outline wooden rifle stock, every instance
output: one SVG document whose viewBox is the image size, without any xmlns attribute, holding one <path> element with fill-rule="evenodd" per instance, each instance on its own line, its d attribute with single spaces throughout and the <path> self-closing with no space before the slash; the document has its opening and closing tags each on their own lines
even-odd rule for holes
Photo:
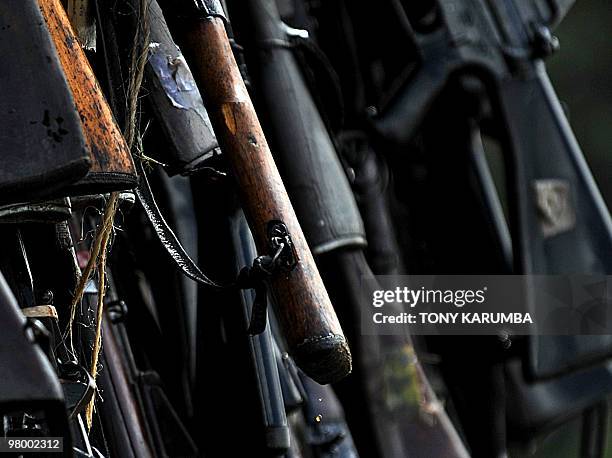
<svg viewBox="0 0 612 458">
<path fill-rule="evenodd" d="M 205 101 L 221 148 L 232 168 L 237 181 L 243 206 L 260 254 L 268 251 L 267 227 L 271 221 L 280 220 L 286 225 L 293 242 L 298 260 L 294 270 L 271 277 L 270 286 L 289 348 L 302 370 L 319 383 L 327 383 L 339 380 L 351 372 L 351 355 L 345 338 L 273 159 L 255 111 L 233 55 L 223 20 L 217 16 L 181 23 L 184 41 L 183 48 L 190 58 L 189 64 Z"/>
<path fill-rule="evenodd" d="M 87 175 L 68 189 L 69 194 L 99 193 L 133 188 L 137 183 L 136 173 L 130 151 L 115 121 L 111 110 L 99 86 L 87 59 L 73 31 L 69 20 L 60 0 L 38 0 L 41 11 L 53 40 L 80 117 L 92 165 Z"/>
</svg>

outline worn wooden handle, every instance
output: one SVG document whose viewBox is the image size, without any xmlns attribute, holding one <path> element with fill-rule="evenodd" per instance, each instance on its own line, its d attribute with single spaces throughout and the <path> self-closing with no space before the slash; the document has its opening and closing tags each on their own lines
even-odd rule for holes
<svg viewBox="0 0 612 458">
<path fill-rule="evenodd" d="M 351 369 L 351 355 L 340 325 L 303 234 L 272 156 L 253 106 L 235 61 L 222 19 L 209 18 L 184 24 L 184 52 L 190 57 L 189 64 L 205 101 L 220 145 L 232 168 L 239 186 L 242 203 L 259 251 L 263 253 L 268 252 L 267 225 L 271 220 L 280 220 L 287 226 L 298 256 L 298 264 L 292 271 L 275 276 L 270 285 L 287 342 L 298 365 L 311 377 L 320 383 L 334 382 L 347 375 Z"/>
</svg>

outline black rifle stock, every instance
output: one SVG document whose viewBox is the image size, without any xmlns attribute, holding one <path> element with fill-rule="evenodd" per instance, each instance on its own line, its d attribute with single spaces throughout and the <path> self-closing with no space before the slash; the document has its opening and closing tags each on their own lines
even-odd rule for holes
<svg viewBox="0 0 612 458">
<path fill-rule="evenodd" d="M 513 218 L 514 229 L 515 271 L 519 273 L 555 274 L 574 273 L 612 273 L 612 221 L 544 70 L 542 59 L 554 51 L 557 45 L 548 28 L 557 24 L 572 2 L 564 0 L 546 2 L 539 0 L 459 3 L 451 0 L 436 1 L 440 24 L 447 34 L 439 34 L 439 40 L 446 40 L 445 36 L 469 36 L 470 40 L 454 41 L 451 45 L 423 47 L 421 68 L 385 111 L 373 123 L 382 136 L 399 143 L 406 143 L 414 132 L 417 123 L 433 98 L 438 96 L 453 75 L 469 75 L 482 81 L 491 100 L 511 170 L 513 185 L 512 203 L 516 203 Z M 418 100 L 423 103 L 407 111 L 407 95 L 423 80 L 429 84 L 421 85 L 424 93 Z M 428 71 L 435 62 L 437 72 Z"/>
<path fill-rule="evenodd" d="M 67 414 L 61 387 L 53 368 L 47 357 L 33 340 L 34 331 L 27 329 L 26 319 L 21 312 L 13 295 L 1 272 L 0 274 L 0 313 L 3 325 L 2 341 L 0 345 L 0 364 L 3 369 L 2 391 L 0 395 L 0 415 L 9 415 L 22 411 L 43 411 L 50 436 L 63 437 L 63 456 L 72 456 L 72 438 L 68 424 Z"/>
<path fill-rule="evenodd" d="M 171 35 L 162 12 L 157 2 L 153 0 L 149 6 L 150 41 L 156 45 L 150 47 L 149 58 L 146 68 L 146 83 L 148 91 L 148 99 L 156 120 L 161 127 L 171 151 L 161 159 L 169 166 L 165 170 L 170 174 L 188 174 L 196 172 L 207 160 L 220 153 L 217 140 L 208 115 L 195 81 L 186 61 Z M 132 1 L 136 10 L 138 1 Z"/>
<path fill-rule="evenodd" d="M 3 84 L 0 94 L 0 111 L 2 115 L 2 127 L 0 137 L 3 152 L 0 170 L 0 203 L 23 202 L 56 194 L 58 190 L 84 176 L 91 163 L 78 116 L 74 109 L 74 102 L 58 55 L 35 0 L 24 0 L 6 5 L 0 9 L 0 46 L 3 62 L 0 73 Z"/>
<path fill-rule="evenodd" d="M 275 0 L 248 0 L 246 4 L 249 15 L 244 22 L 249 22 L 253 30 L 251 38 L 257 49 L 257 60 L 253 66 L 256 77 L 256 88 L 262 103 L 260 111 L 267 122 L 265 125 L 277 163 L 313 254 L 318 255 L 341 248 L 364 247 L 366 243 L 363 223 L 348 181 L 337 154 L 332 140 L 310 93 L 295 56 Z"/>
<path fill-rule="evenodd" d="M 490 101 L 491 113 L 488 126 L 502 146 L 508 171 L 510 218 L 514 273 L 562 275 L 583 274 L 609 275 L 612 271 L 612 220 L 546 74 L 543 60 L 559 46 L 548 28 L 557 24 L 573 2 L 569 0 L 546 1 L 542 0 L 520 1 L 516 0 L 459 2 L 451 0 L 430 2 L 438 24 L 435 34 L 413 35 L 423 58 L 419 68 L 387 108 L 373 120 L 373 126 L 383 138 L 400 145 L 408 143 L 433 100 L 440 96 L 450 80 L 466 77 L 478 80 L 483 84 L 479 94 Z M 558 337 L 531 337 L 530 360 L 532 374 L 536 377 L 552 376 L 609 355 L 609 340 L 606 336 Z M 529 308 L 543 299 L 533 288 L 527 288 L 526 303 Z M 416 86 L 424 91 L 414 105 L 409 103 Z M 418 26 L 418 18 L 410 17 L 412 27 Z M 448 40 L 448 37 L 470 37 L 465 40 Z"/>
</svg>

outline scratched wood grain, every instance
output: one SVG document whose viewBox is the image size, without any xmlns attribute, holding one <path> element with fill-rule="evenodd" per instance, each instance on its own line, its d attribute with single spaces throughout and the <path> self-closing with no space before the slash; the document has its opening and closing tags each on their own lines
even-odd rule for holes
<svg viewBox="0 0 612 458">
<path fill-rule="evenodd" d="M 114 120 L 113 115 L 86 57 L 73 31 L 69 20 L 60 0 L 38 0 L 41 11 L 53 40 L 71 90 L 90 152 L 92 165 L 90 171 L 85 178 L 73 185 L 74 192 L 104 192 L 132 188 L 136 183 L 136 174 L 131 154 L 123 136 Z"/>
<path fill-rule="evenodd" d="M 188 62 L 205 100 L 221 148 L 230 163 L 241 194 L 241 200 L 259 251 L 263 253 L 267 250 L 267 223 L 272 220 L 281 220 L 287 225 L 299 257 L 298 266 L 288 274 L 276 277 L 271 282 L 271 289 L 286 339 L 296 361 L 305 372 L 320 383 L 333 382 L 347 375 L 351 369 L 351 355 L 340 325 L 303 234 L 272 156 L 255 111 L 235 61 L 222 20 L 217 17 L 189 23 L 181 25 L 184 41 L 183 50 L 189 58 Z"/>
</svg>

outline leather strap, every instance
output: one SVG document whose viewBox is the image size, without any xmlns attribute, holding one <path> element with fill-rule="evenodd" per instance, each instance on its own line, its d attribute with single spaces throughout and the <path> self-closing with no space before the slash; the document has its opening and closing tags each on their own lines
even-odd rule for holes
<svg viewBox="0 0 612 458">
<path fill-rule="evenodd" d="M 248 333 L 252 335 L 259 334 L 265 330 L 267 318 L 267 295 L 266 280 L 279 271 L 290 271 L 295 267 L 296 257 L 291 239 L 284 224 L 280 221 L 271 221 L 268 229 L 270 240 L 270 255 L 257 256 L 250 267 L 243 267 L 236 280 L 232 283 L 223 285 L 216 282 L 203 272 L 190 257 L 176 236 L 163 217 L 156 203 L 148 182 L 142 161 L 136 160 L 136 167 L 140 177 L 139 184 L 135 192 L 162 245 L 178 269 L 189 278 L 203 285 L 217 289 L 254 289 L 255 293 Z"/>
<path fill-rule="evenodd" d="M 200 269 L 190 257 L 172 230 L 168 225 L 160 211 L 152 193 L 143 165 L 142 161 L 136 160 L 136 166 L 140 177 L 139 184 L 135 192 L 147 216 L 153 227 L 158 238 L 162 245 L 181 272 L 185 275 L 198 283 L 217 289 L 224 289 L 234 285 L 221 285 L 213 280 L 203 272 Z"/>
</svg>

